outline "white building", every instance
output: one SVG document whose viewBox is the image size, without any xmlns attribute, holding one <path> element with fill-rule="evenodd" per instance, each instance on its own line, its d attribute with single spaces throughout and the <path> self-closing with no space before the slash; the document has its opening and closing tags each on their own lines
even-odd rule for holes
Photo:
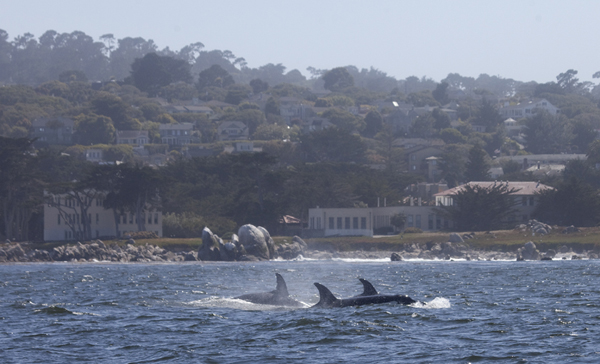
<svg viewBox="0 0 600 364">
<path fill-rule="evenodd" d="M 551 104 L 548 100 L 544 99 L 534 99 L 514 105 L 507 104 L 500 108 L 499 112 L 503 117 L 516 119 L 525 118 L 533 116 L 540 110 L 544 110 L 548 112 L 551 116 L 556 116 L 560 113 L 560 109 Z"/>
<path fill-rule="evenodd" d="M 443 217 L 437 214 L 432 206 L 422 206 L 417 201 L 417 204 L 399 206 L 379 207 L 351 208 L 320 208 L 318 207 L 309 209 L 309 224 L 307 234 L 314 236 L 373 236 L 376 230 L 382 228 L 388 228 L 392 229 L 391 221 L 392 215 L 401 214 L 405 216 L 405 228 L 412 227 L 419 228 L 424 231 L 435 231 L 448 227 L 449 222 L 445 221 Z"/>
<path fill-rule="evenodd" d="M 44 241 L 72 240 L 83 239 L 83 220 L 81 216 L 81 205 L 77 199 L 65 194 L 66 195 L 47 195 L 44 207 Z M 129 233 L 138 231 L 137 216 L 132 213 L 118 214 L 118 224 L 112 209 L 104 209 L 101 197 L 91 199 L 91 203 L 87 211 L 91 234 L 91 238 L 112 237 L 118 237 L 125 236 Z M 155 210 L 148 210 L 139 217 L 144 219 L 145 231 L 152 231 L 162 238 L 162 212 Z"/>
</svg>

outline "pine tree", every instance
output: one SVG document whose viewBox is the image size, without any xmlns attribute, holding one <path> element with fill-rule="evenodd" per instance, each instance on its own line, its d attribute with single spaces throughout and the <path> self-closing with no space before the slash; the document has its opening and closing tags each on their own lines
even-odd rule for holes
<svg viewBox="0 0 600 364">
<path fill-rule="evenodd" d="M 490 179 L 489 168 L 490 170 L 490 165 L 487 154 L 483 148 L 479 144 L 475 144 L 470 150 L 469 153 L 469 157 L 468 161 L 466 165 L 465 177 L 467 181 L 485 181 Z"/>
</svg>

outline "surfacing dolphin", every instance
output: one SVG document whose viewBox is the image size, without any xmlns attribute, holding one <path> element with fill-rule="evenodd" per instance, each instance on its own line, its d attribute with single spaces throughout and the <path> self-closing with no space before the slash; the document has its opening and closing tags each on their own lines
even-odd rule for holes
<svg viewBox="0 0 600 364">
<path fill-rule="evenodd" d="M 281 306 L 298 307 L 304 307 L 304 304 L 290 297 L 287 288 L 286 284 L 283 278 L 280 274 L 276 273 L 277 283 L 276 289 L 270 292 L 251 293 L 239 296 L 234 298 L 257 304 L 261 304 Z"/>
<path fill-rule="evenodd" d="M 372 284 L 366 280 L 359 278 L 364 287 L 364 292 L 360 295 L 344 299 L 337 299 L 328 288 L 319 283 L 313 283 L 318 288 L 320 296 L 319 302 L 311 307 L 324 308 L 337 307 L 360 306 L 370 304 L 378 304 L 391 302 L 395 302 L 406 305 L 418 302 L 405 295 L 384 295 L 378 294 Z"/>
</svg>

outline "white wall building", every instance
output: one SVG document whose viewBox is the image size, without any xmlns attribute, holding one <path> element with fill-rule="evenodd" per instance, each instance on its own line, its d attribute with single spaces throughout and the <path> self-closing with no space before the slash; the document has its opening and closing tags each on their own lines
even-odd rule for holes
<svg viewBox="0 0 600 364">
<path fill-rule="evenodd" d="M 83 229 L 80 204 L 77 200 L 67 195 L 47 195 L 46 199 L 52 199 L 44 204 L 44 241 L 55 241 L 83 239 Z M 137 216 L 131 212 L 119 215 L 118 227 L 112 209 L 104 209 L 102 199 L 94 198 L 87 212 L 90 225 L 92 238 L 111 237 L 118 237 L 125 236 L 129 233 L 138 231 Z M 147 210 L 140 218 L 144 218 L 145 231 L 152 231 L 162 238 L 162 212 L 155 210 Z"/>
<path fill-rule="evenodd" d="M 390 221 L 392 216 L 396 214 L 403 214 L 406 219 L 404 228 L 412 227 L 419 228 L 424 231 L 434 231 L 439 230 L 448 226 L 448 222 L 444 220 L 442 216 L 436 214 L 433 206 L 423 206 L 417 203 L 416 205 L 380 207 L 352 208 L 320 208 L 318 207 L 309 209 L 309 224 L 307 234 L 314 236 L 373 236 L 376 229 L 383 228 L 392 227 Z"/>
</svg>

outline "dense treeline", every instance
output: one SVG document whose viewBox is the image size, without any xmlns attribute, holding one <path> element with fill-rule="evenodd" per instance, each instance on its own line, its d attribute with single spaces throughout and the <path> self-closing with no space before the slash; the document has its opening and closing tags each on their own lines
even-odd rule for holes
<svg viewBox="0 0 600 364">
<path fill-rule="evenodd" d="M 276 158 L 266 153 L 223 154 L 215 157 L 187 159 L 179 158 L 165 167 L 158 169 L 133 164 L 109 165 L 93 164 L 51 149 L 35 151 L 31 149 L 32 140 L 24 138 L 17 139 L 0 137 L 0 191 L 2 198 L 2 232 L 5 237 L 19 239 L 41 239 L 40 215 L 43 203 L 53 203 L 44 192 L 69 194 L 73 198 L 81 201 L 82 216 L 86 216 L 86 202 L 99 197 L 104 200 L 104 207 L 114 209 L 115 213 L 134 212 L 146 205 L 160 208 L 172 221 L 172 225 L 191 219 L 209 226 L 220 234 L 233 231 L 237 226 L 250 223 L 276 230 L 278 219 L 287 214 L 305 218 L 309 207 L 320 207 L 374 205 L 379 197 L 398 201 L 406 184 L 390 179 L 389 175 L 355 164 L 340 163 L 302 164 L 288 168 L 278 168 Z M 81 221 L 84 236 L 88 236 L 85 221 Z"/>
<path fill-rule="evenodd" d="M 469 181 L 490 179 L 489 168 L 499 157 L 517 154 L 587 153 L 588 161 L 572 162 L 561 176 L 538 176 L 521 170 L 513 161 L 502 164 L 506 180 L 539 180 L 564 192 L 547 193 L 540 216 L 551 223 L 559 223 L 596 224 L 600 219 L 597 209 L 599 148 L 596 139 L 600 124 L 600 88 L 589 82 L 580 82 L 574 69 L 558 74 L 556 82 L 540 84 L 484 75 L 474 78 L 451 74 L 439 83 L 425 77 L 397 80 L 374 68 L 360 70 L 352 65 L 322 71 L 309 66 L 309 78 L 278 63 L 249 69 L 245 60 L 229 51 L 206 51 L 200 42 L 176 50 L 160 49 L 152 41 L 139 38 L 116 39 L 108 33 L 96 41 L 82 32 L 64 33 L 49 31 L 37 39 L 29 33 L 10 41 L 6 32 L 0 30 L 0 158 L 1 235 L 13 239 L 40 239 L 43 190 L 58 192 L 100 190 L 105 192 L 108 209 L 132 211 L 143 203 L 159 204 L 172 231 L 181 235 L 190 234 L 193 225 L 209 225 L 219 232 L 231 231 L 236 224 L 252 223 L 273 228 L 283 213 L 304 218 L 309 207 L 375 206 L 378 198 L 387 198 L 390 204 L 402 203 L 408 184 L 425 180 L 422 165 L 417 172 L 408 170 L 404 146 L 397 144 L 398 138 L 418 138 L 441 146 L 439 179 L 453 186 Z M 544 98 L 561 110 L 559 116 L 541 112 L 518 121 L 523 133 L 516 137 L 508 135 L 498 105 L 523 103 L 533 98 Z M 220 154 L 225 144 L 218 142 L 217 127 L 223 121 L 241 121 L 249 128 L 249 136 L 265 153 L 236 155 Z M 143 167 L 130 145 L 115 145 L 116 130 L 148 130 L 150 144 L 145 146 L 147 152 L 165 154 L 169 164 L 159 169 Z M 194 130 L 189 148 L 215 149 L 214 157 L 184 159 L 185 149 L 161 144 L 160 125 L 192 122 Z M 35 120 L 46 120 L 45 126 L 58 136 L 67 119 L 74 121 L 72 139 L 53 142 L 30 139 Z M 315 118 L 330 125 L 319 130 L 306 129 L 300 114 L 289 115 L 289 101 L 313 110 Z M 167 112 L 165 102 L 175 105 L 196 104 L 198 100 L 205 102 L 213 113 Z M 85 150 L 91 146 L 103 150 L 106 161 L 126 164 L 101 166 L 85 162 Z M 587 201 L 567 214 L 557 211 L 557 200 L 564 206 L 573 201 Z M 135 187 L 144 183 L 155 199 L 142 200 Z M 450 110 L 457 114 L 453 121 L 446 112 Z"/>
</svg>

